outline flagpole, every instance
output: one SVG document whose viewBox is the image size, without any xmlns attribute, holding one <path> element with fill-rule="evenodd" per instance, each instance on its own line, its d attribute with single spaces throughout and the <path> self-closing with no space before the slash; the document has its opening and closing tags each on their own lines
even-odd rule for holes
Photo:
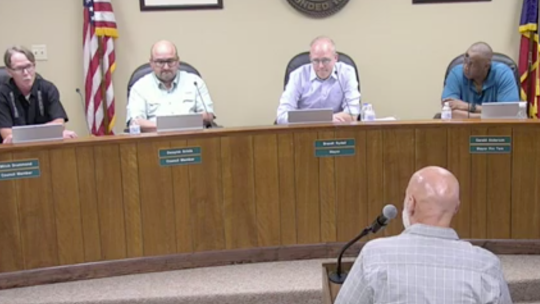
<svg viewBox="0 0 540 304">
<path fill-rule="evenodd" d="M 103 38 L 102 36 L 98 36 L 98 47 L 99 63 L 101 75 L 101 84 L 100 84 L 102 96 L 102 102 L 101 102 L 103 113 L 103 117 L 104 129 L 105 135 L 109 135 L 109 121 L 107 104 L 107 100 L 106 91 L 107 91 L 106 84 L 105 73 L 106 73 L 103 68 L 103 60 L 104 56 L 103 51 Z"/>
</svg>

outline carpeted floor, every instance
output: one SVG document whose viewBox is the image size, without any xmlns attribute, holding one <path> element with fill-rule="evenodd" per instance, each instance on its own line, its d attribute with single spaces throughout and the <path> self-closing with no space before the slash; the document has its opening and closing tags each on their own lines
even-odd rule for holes
<svg viewBox="0 0 540 304">
<path fill-rule="evenodd" d="M 322 295 L 322 276 L 321 263 L 332 260 L 310 260 L 304 261 L 264 263 L 205 268 L 126 276 L 30 287 L 0 291 L 0 304 L 51 304 L 84 303 L 117 304 L 139 303 L 158 304 L 180 303 L 221 304 L 233 303 L 238 304 L 258 303 L 263 304 L 301 303 L 306 304 L 320 304 Z M 505 275 L 511 287 L 514 303 L 540 303 L 540 256 L 501 256 Z"/>
</svg>

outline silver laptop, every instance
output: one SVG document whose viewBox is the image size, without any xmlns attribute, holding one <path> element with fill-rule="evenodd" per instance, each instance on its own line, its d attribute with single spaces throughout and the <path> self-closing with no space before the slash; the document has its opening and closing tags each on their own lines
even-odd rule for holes
<svg viewBox="0 0 540 304">
<path fill-rule="evenodd" d="M 482 107 L 481 118 L 484 119 L 515 119 L 520 118 L 520 103 L 522 107 L 524 103 L 526 108 L 526 102 L 519 102 L 515 102 L 494 102 L 482 103 Z"/>
<path fill-rule="evenodd" d="M 195 130 L 204 128 L 203 121 L 203 117 L 201 113 L 197 113 L 195 114 L 176 115 L 164 116 L 157 116 L 156 119 L 157 132 L 169 132 L 174 131 Z"/>
<path fill-rule="evenodd" d="M 22 143 L 35 142 L 50 141 L 63 140 L 63 134 L 64 126 L 61 124 L 45 124 L 41 125 L 15 126 L 12 129 L 12 143 Z"/>
<path fill-rule="evenodd" d="M 288 123 L 292 124 L 299 123 L 324 123 L 333 121 L 333 109 L 303 109 L 301 110 L 294 110 L 288 111 Z"/>
</svg>

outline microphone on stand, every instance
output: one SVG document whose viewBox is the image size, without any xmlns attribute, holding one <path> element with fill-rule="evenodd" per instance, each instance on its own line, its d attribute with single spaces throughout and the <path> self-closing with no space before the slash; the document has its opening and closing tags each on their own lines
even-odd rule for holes
<svg viewBox="0 0 540 304">
<path fill-rule="evenodd" d="M 346 106 L 350 116 L 351 116 L 351 121 L 353 121 L 354 123 L 355 120 L 349 106 L 348 102 L 346 102 L 345 97 L 345 92 L 342 85 L 340 81 L 339 74 L 337 69 L 337 65 L 336 64 L 336 69 L 334 72 L 334 73 L 336 76 L 338 84 L 339 84 L 342 95 L 343 95 L 342 102 L 342 104 L 345 99 Z"/>
<path fill-rule="evenodd" d="M 83 110 L 84 114 L 85 118 L 86 116 L 86 111 L 85 113 L 86 107 L 80 88 L 76 88 L 75 90 L 78 95 L 79 95 Z M 88 122 L 85 123 L 85 124 L 89 135 L 92 136 L 92 134 L 90 126 L 89 127 Z"/>
<path fill-rule="evenodd" d="M 194 86 L 196 87 L 197 93 L 201 101 L 205 112 L 209 115 L 211 114 L 214 119 L 215 119 L 215 117 L 213 113 L 210 113 L 208 111 L 206 105 L 199 88 L 198 86 L 198 82 L 196 81 L 193 82 Z M 211 122 L 207 122 L 209 123 L 210 126 L 211 124 Z M 204 120 L 203 123 L 204 125 Z"/>
<path fill-rule="evenodd" d="M 379 215 L 371 225 L 363 229 L 363 231 L 356 237 L 347 243 L 342 249 L 338 257 L 337 266 L 337 271 L 330 274 L 329 279 L 332 283 L 339 284 L 343 284 L 347 276 L 347 273 L 342 273 L 342 258 L 345 251 L 360 239 L 370 233 L 376 233 L 388 225 L 389 222 L 394 218 L 395 218 L 398 212 L 395 206 L 389 204 L 384 207 L 381 215 Z"/>
</svg>

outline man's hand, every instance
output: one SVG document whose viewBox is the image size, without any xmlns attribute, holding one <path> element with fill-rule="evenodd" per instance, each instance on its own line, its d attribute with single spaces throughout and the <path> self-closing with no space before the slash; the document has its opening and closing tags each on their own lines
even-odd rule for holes
<svg viewBox="0 0 540 304">
<path fill-rule="evenodd" d="M 214 117 L 213 113 L 202 112 L 203 121 L 208 122 L 212 122 L 214 118 Z"/>
<path fill-rule="evenodd" d="M 469 103 L 457 99 L 451 98 L 447 98 L 443 100 L 442 103 L 448 102 L 451 109 L 453 110 L 457 110 L 468 111 L 469 109 Z"/>
<path fill-rule="evenodd" d="M 354 120 L 354 116 L 353 116 L 348 113 L 344 112 L 340 112 L 340 113 L 333 114 L 333 122 L 353 122 Z"/>
<path fill-rule="evenodd" d="M 64 130 L 63 133 L 63 138 L 65 139 L 76 138 L 78 137 L 76 133 L 72 131 L 66 130 Z"/>
<path fill-rule="evenodd" d="M 11 134 L 7 136 L 3 141 L 4 144 L 7 144 L 12 143 L 12 136 Z"/>
</svg>

